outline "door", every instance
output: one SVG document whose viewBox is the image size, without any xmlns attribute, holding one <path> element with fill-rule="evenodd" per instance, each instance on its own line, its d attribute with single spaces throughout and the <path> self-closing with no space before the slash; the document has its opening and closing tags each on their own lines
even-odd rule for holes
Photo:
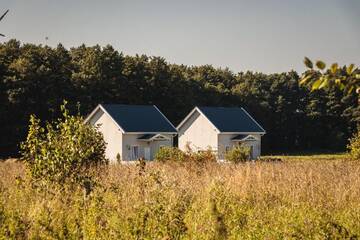
<svg viewBox="0 0 360 240">
<path fill-rule="evenodd" d="M 145 147 L 144 150 L 144 156 L 145 160 L 150 160 L 150 147 Z"/>
<path fill-rule="evenodd" d="M 254 149 L 252 144 L 250 147 L 250 159 L 253 160 L 254 158 Z"/>
<path fill-rule="evenodd" d="M 132 146 L 131 149 L 131 160 L 138 160 L 139 156 L 139 146 Z"/>
</svg>

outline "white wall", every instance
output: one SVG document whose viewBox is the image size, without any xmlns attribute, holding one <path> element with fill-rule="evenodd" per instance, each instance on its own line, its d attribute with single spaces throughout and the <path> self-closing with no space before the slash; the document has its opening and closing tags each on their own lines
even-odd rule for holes
<svg viewBox="0 0 360 240">
<path fill-rule="evenodd" d="M 182 125 L 178 131 L 178 145 L 180 150 L 187 151 L 186 147 L 188 143 L 192 151 L 205 150 L 210 148 L 215 151 L 217 151 L 218 145 L 217 131 L 215 127 L 202 115 L 196 111 L 195 111 L 193 115 L 186 121 L 184 125 Z"/>
<path fill-rule="evenodd" d="M 103 135 L 104 139 L 107 144 L 106 148 L 105 155 L 110 161 L 110 163 L 116 163 L 116 155 L 119 153 L 122 157 L 122 133 L 121 131 L 111 118 L 100 109 L 99 109 L 89 121 L 89 123 L 96 126 L 96 125 L 100 125 L 99 130 Z"/>
<path fill-rule="evenodd" d="M 161 146 L 166 146 L 171 147 L 173 138 L 172 135 L 168 134 L 162 134 L 162 135 L 167 137 L 172 140 L 168 140 L 154 141 L 149 142 L 143 141 L 139 141 L 138 138 L 145 134 L 128 134 L 124 133 L 123 136 L 122 160 L 126 161 L 131 160 L 131 146 L 139 146 L 139 157 L 144 157 L 144 148 L 146 147 L 150 147 L 150 159 L 153 159 L 155 155 L 160 147 Z"/>
<path fill-rule="evenodd" d="M 219 149 L 218 153 L 218 157 L 220 160 L 224 160 L 226 146 L 234 147 L 234 146 L 238 145 L 238 142 L 235 142 L 230 139 L 240 134 L 227 134 L 223 133 L 225 134 L 219 134 L 218 137 L 218 149 Z M 246 146 L 252 146 L 253 148 L 253 158 L 255 159 L 261 155 L 261 135 L 259 134 L 251 134 L 256 140 L 257 141 L 241 142 Z"/>
</svg>

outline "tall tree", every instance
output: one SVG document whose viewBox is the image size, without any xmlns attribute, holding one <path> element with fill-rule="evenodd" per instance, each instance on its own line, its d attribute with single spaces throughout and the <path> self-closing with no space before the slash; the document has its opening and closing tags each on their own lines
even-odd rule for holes
<svg viewBox="0 0 360 240">
<path fill-rule="evenodd" d="M 194 106 L 235 106 L 244 107 L 268 130 L 264 138 L 263 151 L 268 152 L 303 150 L 315 150 L 320 148 L 343 149 L 348 138 L 354 130 L 360 115 L 355 90 L 347 95 L 337 87 L 329 85 L 317 91 L 313 90 L 309 80 L 303 87 L 298 85 L 299 77 L 296 72 L 266 74 L 254 72 L 245 72 L 235 73 L 226 68 L 216 68 L 210 65 L 192 66 L 169 64 L 164 58 L 144 55 L 125 56 L 108 45 L 104 47 L 82 45 L 69 50 L 60 45 L 53 48 L 48 46 L 29 44 L 22 44 L 14 39 L 0 44 L 0 125 L 0 148 L 3 154 L 16 152 L 19 141 L 24 140 L 29 114 L 35 114 L 45 120 L 50 121 L 59 117 L 59 106 L 65 98 L 69 101 L 69 108 L 73 110 L 80 101 L 82 114 L 90 112 L 94 106 L 101 103 L 146 104 L 156 104 L 176 126 Z M 313 73 L 320 76 L 321 72 L 314 69 Z M 352 74 L 359 70 L 353 69 Z"/>
</svg>

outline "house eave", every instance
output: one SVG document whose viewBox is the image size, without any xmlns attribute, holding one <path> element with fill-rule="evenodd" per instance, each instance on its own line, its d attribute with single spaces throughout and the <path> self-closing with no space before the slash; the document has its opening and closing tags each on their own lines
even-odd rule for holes
<svg viewBox="0 0 360 240">
<path fill-rule="evenodd" d="M 253 121 L 253 123 L 254 121 L 259 128 L 260 126 L 261 131 L 262 129 L 265 135 L 266 130 L 265 132 L 265 130 L 251 115 L 242 107 L 241 108 Z"/>
<path fill-rule="evenodd" d="M 168 137 L 163 134 L 151 134 L 155 136 L 153 136 L 147 139 L 138 138 L 138 141 L 148 142 L 157 141 L 168 141 L 172 139 Z M 164 139 L 158 139 L 159 136 L 163 138 Z"/>
<path fill-rule="evenodd" d="M 124 132 L 124 134 L 175 134 L 176 136 L 177 132 Z"/>
<path fill-rule="evenodd" d="M 258 134 L 263 135 L 267 133 L 265 132 L 221 132 L 218 134 Z"/>
<path fill-rule="evenodd" d="M 153 105 L 154 107 L 162 116 L 170 125 L 174 130 L 178 130 L 176 128 L 168 119 L 157 107 L 156 105 Z"/>
</svg>

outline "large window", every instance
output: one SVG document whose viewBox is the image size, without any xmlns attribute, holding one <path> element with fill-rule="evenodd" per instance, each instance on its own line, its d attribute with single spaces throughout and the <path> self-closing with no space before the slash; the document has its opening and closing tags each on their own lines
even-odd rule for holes
<svg viewBox="0 0 360 240">
<path fill-rule="evenodd" d="M 131 160 L 137 160 L 139 157 L 139 146 L 132 146 L 131 149 Z"/>
</svg>

